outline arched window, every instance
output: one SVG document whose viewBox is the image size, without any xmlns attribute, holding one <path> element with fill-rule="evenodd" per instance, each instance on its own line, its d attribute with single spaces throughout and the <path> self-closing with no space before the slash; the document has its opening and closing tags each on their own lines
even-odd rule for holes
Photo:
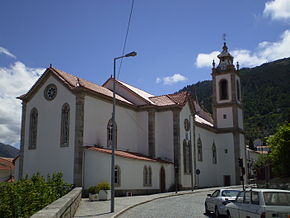
<svg viewBox="0 0 290 218">
<path fill-rule="evenodd" d="M 110 119 L 107 125 L 107 147 L 112 148 L 113 140 L 113 124 L 112 119 Z M 115 150 L 117 147 L 117 126 L 115 122 L 115 129 L 116 127 L 115 134 Z"/>
<path fill-rule="evenodd" d="M 203 157 L 202 159 L 202 142 L 200 138 L 198 138 L 197 146 L 198 154 L 198 161 L 202 161 Z"/>
<path fill-rule="evenodd" d="M 38 116 L 38 112 L 36 108 L 33 108 L 31 111 L 30 115 L 30 119 L 29 134 L 29 144 L 28 148 L 31 149 L 36 149 L 37 139 L 37 130 Z"/>
<path fill-rule="evenodd" d="M 150 165 L 149 167 L 145 166 L 144 165 L 143 174 L 143 182 L 144 186 L 151 186 L 152 184 L 152 171 Z"/>
<path fill-rule="evenodd" d="M 66 103 L 62 106 L 61 121 L 61 132 L 60 145 L 61 147 L 65 147 L 69 146 L 69 130 L 70 112 L 70 108 L 68 103 Z"/>
<path fill-rule="evenodd" d="M 148 171 L 148 185 L 151 186 L 152 184 L 152 173 L 151 166 L 149 166 Z"/>
<path fill-rule="evenodd" d="M 190 155 L 189 148 L 189 143 L 185 142 L 187 141 L 185 139 L 183 142 L 183 153 L 184 169 L 184 173 L 190 173 L 190 162 L 189 153 Z"/>
<path fill-rule="evenodd" d="M 228 99 L 229 95 L 228 97 L 228 81 L 226 79 L 222 79 L 219 83 L 220 95 L 220 100 L 224 100 Z"/>
<path fill-rule="evenodd" d="M 239 80 L 236 81 L 237 89 L 237 98 L 240 102 L 241 98 L 240 89 L 240 84 Z"/>
<path fill-rule="evenodd" d="M 212 160 L 213 164 L 217 164 L 217 154 L 215 142 L 213 142 L 212 149 Z"/>
<path fill-rule="evenodd" d="M 144 166 L 143 173 L 143 185 L 146 186 L 147 186 L 147 180 L 148 182 L 147 176 L 148 178 L 148 173 L 147 166 Z"/>
<path fill-rule="evenodd" d="M 115 186 L 120 186 L 121 184 L 121 170 L 119 166 L 117 164 L 114 169 L 114 180 Z"/>
</svg>

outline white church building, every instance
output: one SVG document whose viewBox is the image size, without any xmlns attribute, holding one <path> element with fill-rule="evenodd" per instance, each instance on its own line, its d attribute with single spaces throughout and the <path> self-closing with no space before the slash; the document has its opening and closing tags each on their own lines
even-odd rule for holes
<svg viewBox="0 0 290 218">
<path fill-rule="evenodd" d="M 194 96 L 187 92 L 155 96 L 116 79 L 116 127 L 117 125 L 115 160 L 115 188 L 117 196 L 128 192 L 139 194 L 161 192 L 173 190 L 176 185 L 181 188 L 219 186 L 240 184 L 240 177 L 239 158 L 245 159 L 245 144 L 243 130 L 243 117 L 239 71 L 233 64 L 233 59 L 225 43 L 222 52 L 217 56 L 220 60 L 217 68 L 213 62 L 212 72 L 213 90 L 213 116 L 202 109 Z M 22 101 L 22 114 L 20 154 L 16 164 L 16 179 L 38 172 L 45 176 L 54 172 L 62 172 L 66 182 L 84 187 L 84 189 L 104 181 L 111 182 L 112 114 L 113 78 L 110 78 L 101 86 L 54 68 L 50 66 L 27 93 L 19 97 Z"/>
</svg>

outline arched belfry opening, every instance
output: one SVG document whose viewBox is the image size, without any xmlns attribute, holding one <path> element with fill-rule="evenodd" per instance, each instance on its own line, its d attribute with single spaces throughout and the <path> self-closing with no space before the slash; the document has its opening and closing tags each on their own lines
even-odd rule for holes
<svg viewBox="0 0 290 218">
<path fill-rule="evenodd" d="M 219 84 L 220 100 L 227 100 L 229 98 L 228 91 L 228 81 L 226 79 L 222 79 L 224 80 L 221 80 Z"/>
</svg>

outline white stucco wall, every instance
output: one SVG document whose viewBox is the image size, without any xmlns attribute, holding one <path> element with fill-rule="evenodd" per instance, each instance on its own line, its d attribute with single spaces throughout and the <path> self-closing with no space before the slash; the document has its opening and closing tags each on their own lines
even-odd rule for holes
<svg viewBox="0 0 290 218">
<path fill-rule="evenodd" d="M 233 163 L 234 159 L 233 157 L 234 151 L 233 137 L 231 133 L 225 134 L 216 134 L 200 127 L 196 127 L 196 140 L 195 144 L 196 148 L 196 161 L 197 165 L 196 168 L 200 170 L 200 174 L 197 178 L 197 182 L 199 186 L 203 187 L 212 186 L 224 186 L 224 175 L 231 175 L 231 182 L 234 183 L 234 167 Z M 198 153 L 197 144 L 199 136 L 202 142 L 203 159 L 202 161 L 198 161 L 197 151 Z M 213 164 L 212 152 L 212 148 L 213 142 L 215 142 L 217 154 L 217 164 Z"/>
<path fill-rule="evenodd" d="M 51 76 L 40 88 L 38 91 L 27 104 L 26 113 L 24 147 L 24 160 L 23 177 L 27 174 L 31 176 L 33 173 L 40 172 L 44 177 L 55 172 L 62 172 L 66 182 L 73 183 L 73 171 L 74 149 L 75 117 L 75 96 L 56 79 Z M 70 107 L 70 118 L 69 147 L 60 147 L 61 116 L 63 103 L 68 103 Z M 29 136 L 30 112 L 35 107 L 38 111 L 37 136 L 37 142 L 36 149 L 28 150 Z M 44 96 L 44 90 L 47 85 L 52 83 L 57 86 L 57 96 L 51 101 L 47 101 Z"/>
<path fill-rule="evenodd" d="M 218 128 L 228 128 L 233 127 L 233 111 L 232 107 L 224 107 L 220 108 L 217 108 L 217 124 Z M 226 116 L 224 119 L 224 115 Z"/>
<path fill-rule="evenodd" d="M 146 152 L 147 138 L 147 134 L 148 128 L 146 128 L 147 124 L 147 113 L 145 112 L 139 113 L 131 109 L 116 105 L 116 118 L 115 116 L 117 127 L 117 149 L 122 150 L 135 152 L 142 151 Z M 112 114 L 112 103 L 99 99 L 90 96 L 86 96 L 85 99 L 84 132 L 84 145 L 99 145 L 107 147 L 107 127 L 108 123 L 111 118 Z"/>
<path fill-rule="evenodd" d="M 137 129 L 137 137 L 138 137 L 137 141 L 138 143 L 137 152 L 146 155 L 148 155 L 148 112 L 146 111 L 142 111 L 137 113 L 137 122 L 134 123 L 138 126 Z"/>
<path fill-rule="evenodd" d="M 174 158 L 173 136 L 173 115 L 172 111 L 162 111 L 160 112 L 156 112 L 155 115 L 155 153 L 156 157 L 159 157 L 173 162 Z"/>
<path fill-rule="evenodd" d="M 216 144 L 217 148 L 217 160 L 218 170 L 217 169 L 218 184 L 221 186 L 225 185 L 224 184 L 224 176 L 226 175 L 230 175 L 231 179 L 231 185 L 235 184 L 235 178 L 234 157 L 234 145 L 233 134 L 231 133 L 225 133 L 223 134 L 217 134 L 217 140 Z"/>
<path fill-rule="evenodd" d="M 229 74 L 225 74 L 221 75 L 217 75 L 216 78 L 216 89 L 217 99 L 217 103 L 226 103 L 231 101 L 232 97 L 231 88 L 230 89 L 231 85 L 231 75 Z M 222 79 L 226 79 L 228 83 L 228 96 L 229 98 L 225 100 L 220 100 L 220 96 L 219 83 Z"/>
<path fill-rule="evenodd" d="M 119 166 L 121 170 L 121 182 L 120 186 L 116 187 L 115 190 L 128 189 L 160 189 L 160 182 L 159 178 L 160 172 L 161 167 L 163 166 L 165 170 L 166 188 L 167 189 L 174 183 L 173 170 L 173 164 L 166 164 L 158 162 L 147 161 L 125 158 L 119 156 L 115 156 L 115 164 Z M 105 181 L 111 183 L 111 156 L 110 154 L 94 151 L 89 150 L 85 150 L 84 163 L 84 189 L 86 189 L 101 182 Z M 143 186 L 143 172 L 144 166 L 151 166 L 152 172 L 152 186 Z"/>
</svg>

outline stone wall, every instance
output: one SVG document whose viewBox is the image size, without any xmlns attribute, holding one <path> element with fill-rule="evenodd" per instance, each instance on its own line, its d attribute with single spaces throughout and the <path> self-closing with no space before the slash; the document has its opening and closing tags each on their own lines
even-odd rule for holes
<svg viewBox="0 0 290 218">
<path fill-rule="evenodd" d="M 33 218 L 72 218 L 74 215 L 79 205 L 81 199 L 82 189 L 81 187 L 77 187 L 61 198 L 60 198 L 44 208 L 32 216 L 30 217 Z"/>
<path fill-rule="evenodd" d="M 268 188 L 279 189 L 290 190 L 290 177 L 286 178 L 273 178 L 267 181 L 267 182 L 264 180 L 258 180 L 257 183 L 257 187 L 260 188 Z"/>
</svg>

